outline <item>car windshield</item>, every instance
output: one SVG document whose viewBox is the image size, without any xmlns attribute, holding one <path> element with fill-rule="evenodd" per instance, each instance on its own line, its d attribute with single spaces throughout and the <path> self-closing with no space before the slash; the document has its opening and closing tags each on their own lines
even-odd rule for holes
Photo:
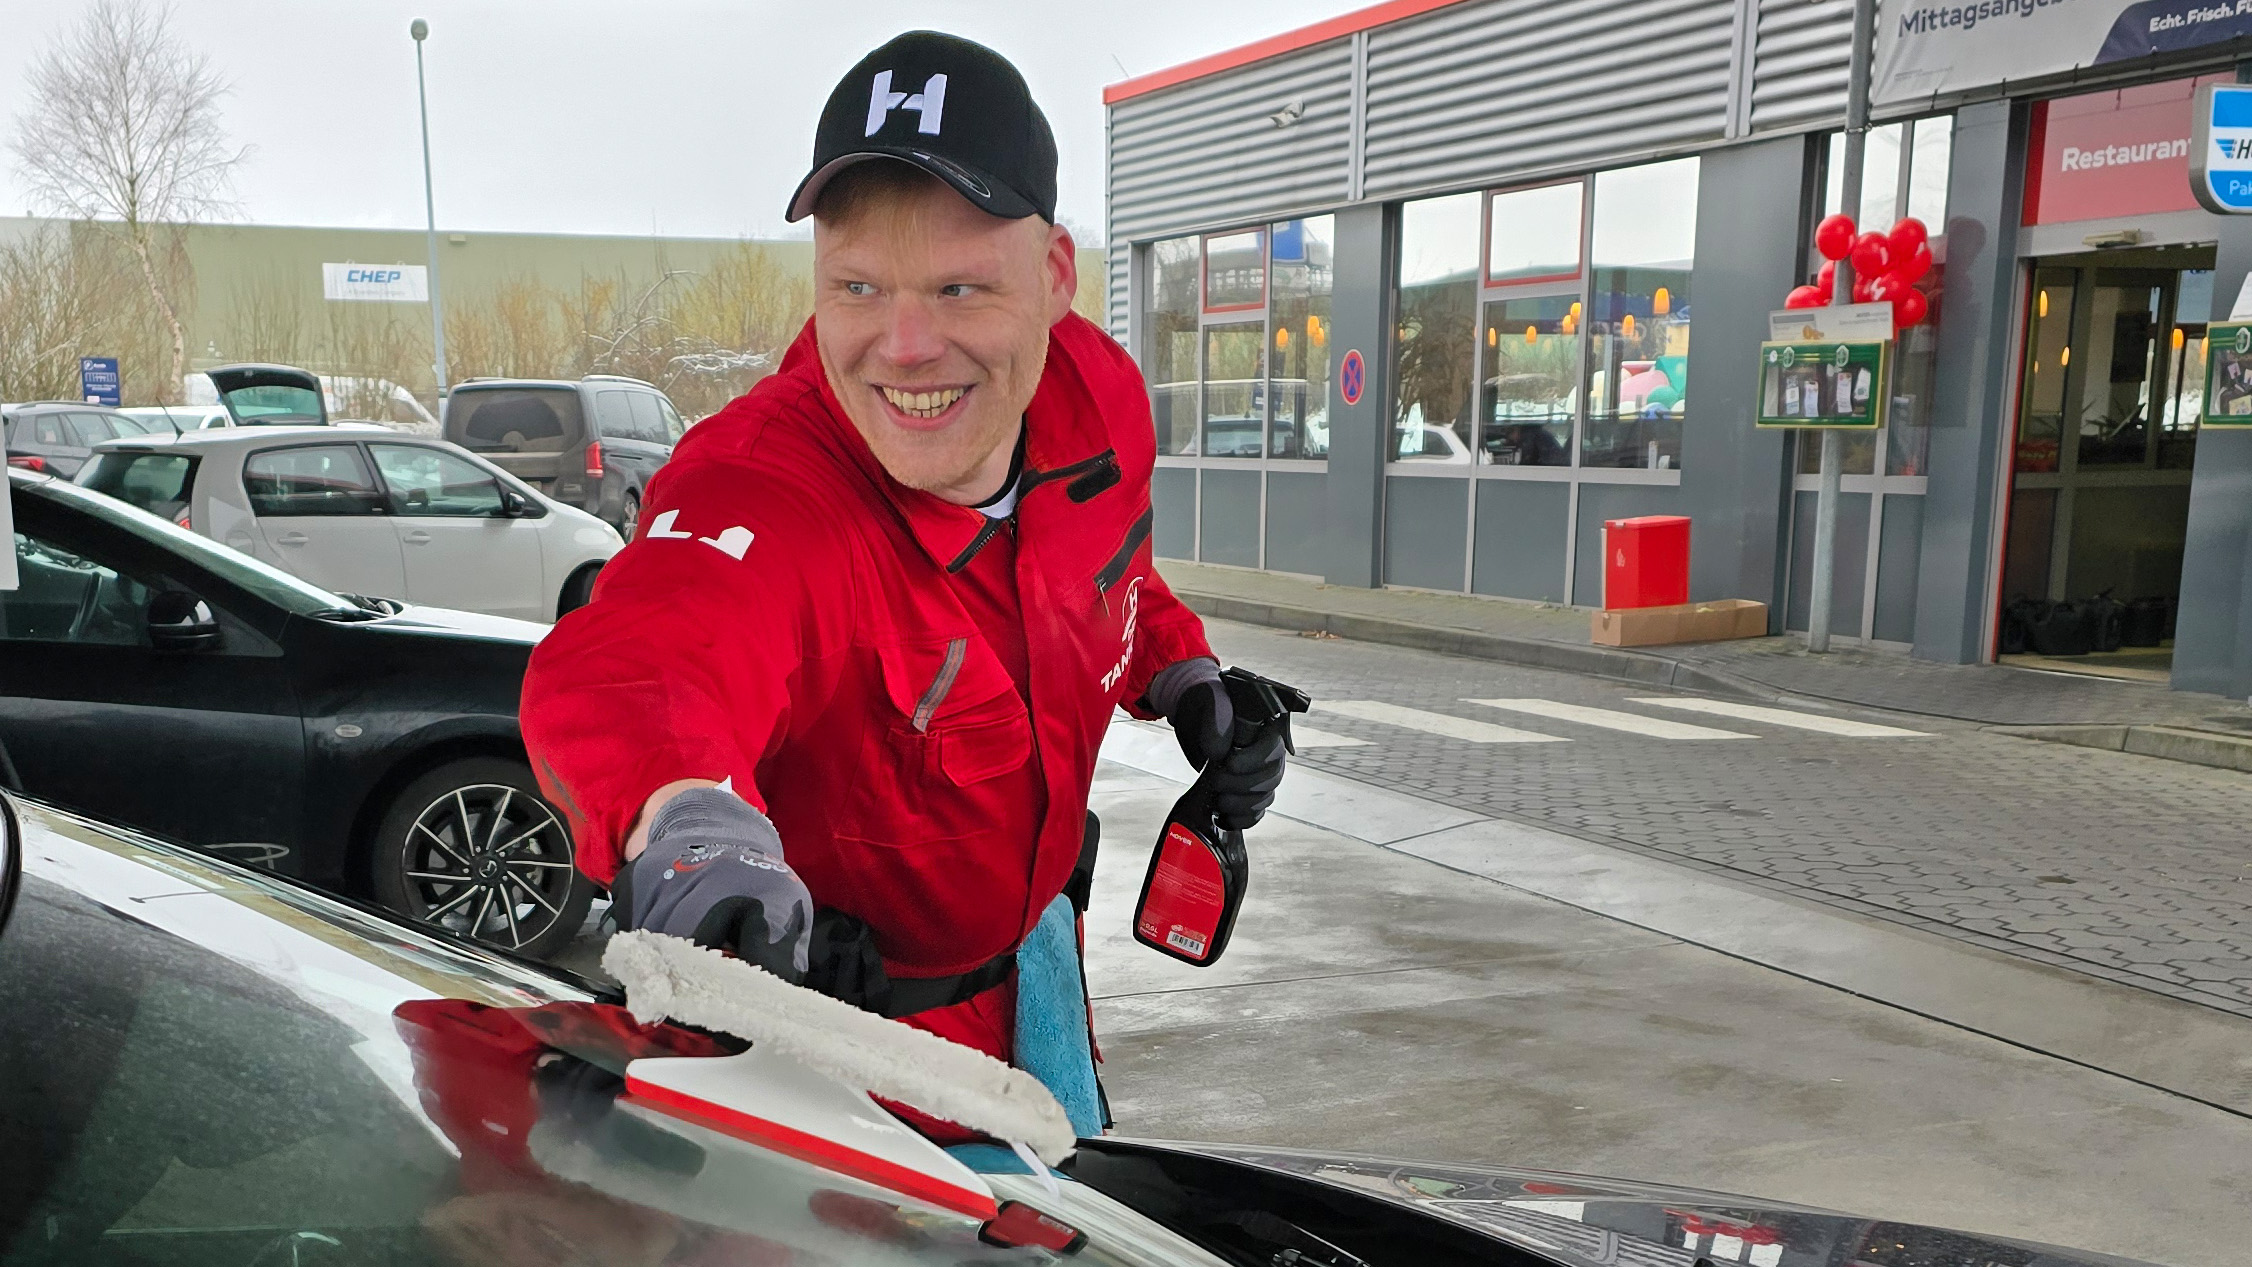
<svg viewBox="0 0 2252 1267">
<path fill-rule="evenodd" d="M 349 600 L 210 540 L 124 501 L 59 481 L 11 477 L 11 491 L 18 494 L 26 492 L 70 505 L 73 509 L 108 522 L 191 561 L 228 582 L 295 614 L 311 616 L 358 609 Z"/>
<path fill-rule="evenodd" d="M 99 452 L 78 481 L 84 486 L 118 499 L 177 524 L 187 510 L 199 458 L 188 454 L 127 451 Z"/>
<path fill-rule="evenodd" d="M 10 1159 L 7 1200 L 0 1203 L 0 1261 L 14 1263 L 469 1267 L 508 1264 L 639 1267 L 789 1264 L 1042 1264 L 1061 1260 L 1046 1250 L 987 1246 L 974 1219 L 907 1204 L 874 1186 L 622 1096 L 627 1059 L 725 1057 L 741 1045 L 666 1026 L 643 1026 L 560 978 L 486 959 L 184 850 L 124 840 L 38 806 L 16 802 L 25 862 L 12 913 L 0 935 L 0 1011 L 37 1022 L 0 1025 L 0 1085 L 11 1089 L 0 1137 Z M 1180 1242 L 1109 1204 L 1104 1240 L 1071 1257 L 1073 1264 L 1219 1264 L 1203 1255 L 1153 1252 Z"/>
<path fill-rule="evenodd" d="M 319 423 L 325 420 L 320 392 L 296 386 L 268 384 L 238 388 L 223 395 L 227 407 L 242 425 L 263 425 Z"/>
<path fill-rule="evenodd" d="M 448 403 L 445 436 L 476 452 L 543 453 L 560 452 L 570 447 L 581 435 L 581 415 L 577 390 L 568 387 L 522 388 L 479 387 L 459 390 Z"/>
</svg>

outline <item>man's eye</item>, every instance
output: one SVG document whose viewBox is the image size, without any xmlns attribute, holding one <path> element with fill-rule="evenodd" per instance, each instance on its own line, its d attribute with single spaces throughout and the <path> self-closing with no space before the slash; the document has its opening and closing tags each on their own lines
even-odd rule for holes
<svg viewBox="0 0 2252 1267">
<path fill-rule="evenodd" d="M 945 286 L 941 288 L 941 296 L 955 298 L 964 297 L 970 294 L 975 289 L 972 285 L 959 283 Z"/>
<path fill-rule="evenodd" d="M 867 296 L 876 293 L 873 284 L 861 281 L 853 281 L 845 283 L 845 288 L 849 294 L 857 296 Z"/>
</svg>

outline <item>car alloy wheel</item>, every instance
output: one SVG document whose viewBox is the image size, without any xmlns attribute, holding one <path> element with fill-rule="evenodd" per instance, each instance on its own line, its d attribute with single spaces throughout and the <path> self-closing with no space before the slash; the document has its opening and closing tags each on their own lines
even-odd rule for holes
<svg viewBox="0 0 2252 1267">
<path fill-rule="evenodd" d="M 573 860 L 568 834 L 560 819 L 540 800 L 503 784 L 479 783 L 452 789 L 420 808 L 399 847 L 409 915 L 453 933 L 509 950 L 521 951 L 553 930 L 572 906 Z"/>
<path fill-rule="evenodd" d="M 641 512 L 641 502 L 638 495 L 629 491 L 624 498 L 621 510 L 621 520 L 618 528 L 621 538 L 630 543 L 637 533 Z"/>
</svg>

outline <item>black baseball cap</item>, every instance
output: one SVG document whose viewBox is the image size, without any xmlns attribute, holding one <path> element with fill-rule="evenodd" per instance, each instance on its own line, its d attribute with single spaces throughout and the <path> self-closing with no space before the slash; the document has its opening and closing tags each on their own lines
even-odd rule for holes
<svg viewBox="0 0 2252 1267">
<path fill-rule="evenodd" d="M 909 163 L 942 180 L 981 210 L 1011 220 L 1036 215 L 1052 223 L 1055 218 L 1057 153 L 1052 131 L 1017 69 L 997 52 L 971 41 L 939 32 L 915 31 L 898 36 L 862 59 L 834 88 L 820 116 L 811 170 L 791 198 L 786 219 L 793 223 L 811 214 L 821 189 L 834 174 L 855 163 L 884 158 Z"/>
</svg>

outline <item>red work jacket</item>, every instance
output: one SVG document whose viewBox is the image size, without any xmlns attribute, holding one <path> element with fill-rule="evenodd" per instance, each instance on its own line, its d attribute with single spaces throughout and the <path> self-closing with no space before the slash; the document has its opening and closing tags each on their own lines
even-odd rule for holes
<svg viewBox="0 0 2252 1267">
<path fill-rule="evenodd" d="M 1151 568 L 1149 487 L 1155 446 L 1148 396 L 1137 367 L 1109 336 L 1075 314 L 1054 326 L 1043 376 L 1026 415 L 1026 482 L 1015 512 L 1015 569 L 1030 705 L 973 620 L 954 574 L 984 532 L 1012 531 L 978 512 L 899 485 L 885 473 L 828 388 L 808 322 L 775 375 L 691 430 L 649 488 L 639 535 L 602 570 L 592 603 L 562 619 L 532 655 L 520 717 L 534 766 L 551 800 L 569 816 L 583 870 L 606 883 L 621 863 L 620 846 L 649 793 L 678 778 L 724 779 L 769 814 L 816 902 L 866 919 L 894 976 L 941 976 L 967 971 L 1015 947 L 1066 883 L 1080 852 L 1087 798 L 1101 740 L 1114 706 L 1136 702 L 1157 670 L 1209 652 L 1200 623 Z"/>
</svg>

